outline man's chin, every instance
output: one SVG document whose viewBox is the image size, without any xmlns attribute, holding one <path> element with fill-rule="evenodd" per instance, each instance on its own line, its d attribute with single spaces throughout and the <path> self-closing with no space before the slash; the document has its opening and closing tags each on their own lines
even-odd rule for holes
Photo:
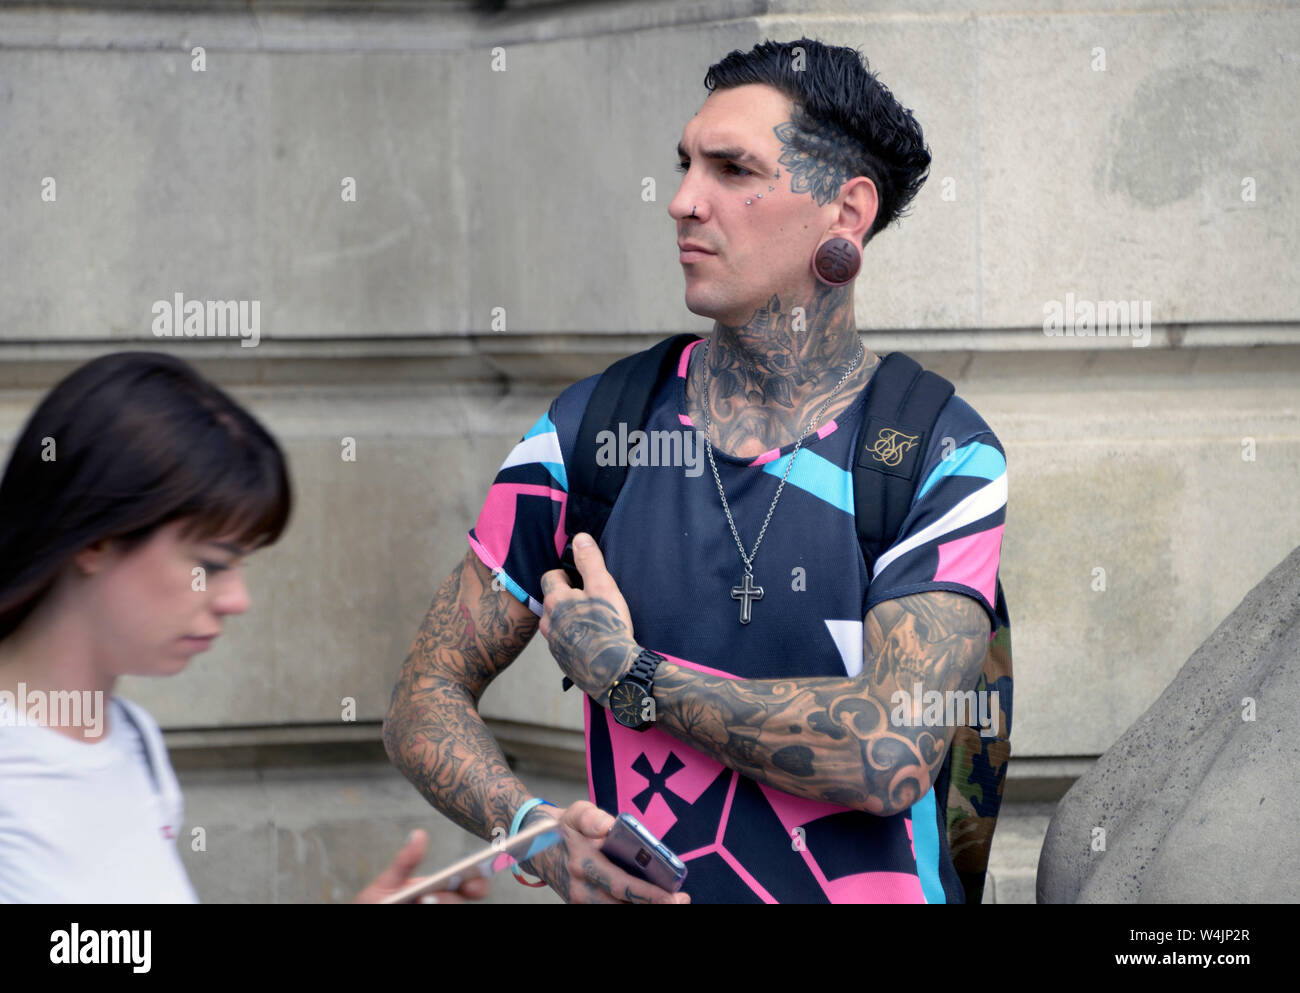
<svg viewBox="0 0 1300 993">
<path fill-rule="evenodd" d="M 723 323 L 729 323 L 726 319 L 733 309 L 729 301 L 719 301 L 716 297 L 712 297 L 702 294 L 693 294 L 688 286 L 684 300 L 686 308 L 692 313 L 705 318 Z"/>
</svg>

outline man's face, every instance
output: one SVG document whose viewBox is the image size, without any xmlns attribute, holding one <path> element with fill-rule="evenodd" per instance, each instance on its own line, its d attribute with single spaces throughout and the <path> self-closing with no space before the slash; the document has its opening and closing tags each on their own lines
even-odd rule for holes
<svg viewBox="0 0 1300 993">
<path fill-rule="evenodd" d="M 785 149 L 773 129 L 790 119 L 793 104 L 785 95 L 767 85 L 749 85 L 713 92 L 684 129 L 679 148 L 684 177 L 668 211 L 676 222 L 678 246 L 700 247 L 703 251 L 678 251 L 684 273 L 686 306 L 693 312 L 733 326 L 744 324 L 776 293 L 784 309 L 812 294 L 816 286 L 810 263 L 813 251 L 836 214 L 833 203 L 820 208 L 809 193 L 792 194 L 790 176 L 779 160 Z"/>
</svg>

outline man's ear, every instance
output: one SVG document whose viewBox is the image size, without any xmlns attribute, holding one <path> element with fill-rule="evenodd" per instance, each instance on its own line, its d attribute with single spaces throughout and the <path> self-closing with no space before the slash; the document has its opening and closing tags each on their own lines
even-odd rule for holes
<svg viewBox="0 0 1300 993">
<path fill-rule="evenodd" d="M 856 245 L 861 246 L 864 238 L 874 223 L 880 207 L 876 186 L 869 177 L 857 176 L 847 181 L 841 189 L 841 205 L 839 215 L 831 230 L 835 235 L 849 239 Z"/>
</svg>

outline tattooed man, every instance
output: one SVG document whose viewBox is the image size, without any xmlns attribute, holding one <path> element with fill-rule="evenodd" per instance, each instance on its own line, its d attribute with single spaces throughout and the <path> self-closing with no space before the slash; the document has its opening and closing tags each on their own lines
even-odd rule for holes
<svg viewBox="0 0 1300 993">
<path fill-rule="evenodd" d="M 535 797 L 508 767 L 476 709 L 482 691 L 539 628 L 563 672 L 584 692 L 591 803 L 530 809 L 525 820 L 554 815 L 563 825 L 564 843 L 536 857 L 531 868 L 568 902 L 673 902 L 672 896 L 621 871 L 598 853 L 613 814 L 631 812 L 686 862 L 685 902 L 962 902 L 936 797 L 946 789 L 944 760 L 955 728 L 920 719 L 924 694 L 973 690 L 998 616 L 994 595 L 1005 509 L 1006 469 L 1001 445 L 982 419 L 957 396 L 945 406 L 922 459 L 921 487 L 901 532 L 869 574 L 856 537 L 850 465 L 877 360 L 855 327 L 853 281 L 865 245 L 906 207 L 925 179 L 930 159 L 918 123 L 869 72 L 856 51 L 803 40 L 734 52 L 708 70 L 703 107 L 686 123 L 676 150 L 683 179 L 671 205 L 688 310 L 715 320 L 710 336 L 690 345 L 657 394 L 646 430 L 703 432 L 711 472 L 634 463 L 599 545 L 574 539 L 581 590 L 559 568 L 577 429 L 596 377 L 565 389 L 506 460 L 469 535 L 470 551 L 438 593 L 400 676 L 384 733 L 390 756 L 431 802 L 459 824 L 486 839 Z M 643 690 L 643 720 L 610 710 L 614 684 Z M 886 447 L 905 451 L 909 439 L 895 436 Z"/>
</svg>

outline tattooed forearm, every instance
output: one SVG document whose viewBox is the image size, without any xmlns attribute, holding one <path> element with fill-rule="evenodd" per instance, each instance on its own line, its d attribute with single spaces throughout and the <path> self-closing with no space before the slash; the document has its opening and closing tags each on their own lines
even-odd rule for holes
<svg viewBox="0 0 1300 993">
<path fill-rule="evenodd" d="M 391 760 L 435 807 L 468 831 L 489 839 L 495 826 L 509 827 L 515 811 L 530 796 L 509 768 L 500 749 L 477 712 L 477 701 L 490 681 L 513 661 L 536 629 L 536 617 L 508 593 L 492 589 L 492 573 L 470 552 L 439 589 L 403 666 L 384 725 L 384 742 Z"/>
<path fill-rule="evenodd" d="M 654 685 L 657 726 L 747 776 L 789 793 L 884 815 L 895 814 L 920 800 L 938 774 L 955 728 L 911 726 L 891 721 L 893 694 L 900 689 L 912 697 L 915 683 L 940 692 L 973 689 L 980 673 L 990 631 L 988 617 L 974 600 L 959 594 L 936 592 L 909 596 L 878 605 L 868 614 L 864 635 L 865 664 L 861 674 L 853 678 L 826 677 L 783 680 L 737 680 L 714 677 L 666 663 L 660 666 Z"/>
<path fill-rule="evenodd" d="M 520 866 L 523 871 L 544 877 L 555 892 L 568 904 L 571 897 L 570 876 L 567 865 L 569 854 L 567 843 L 562 836 L 560 841 L 535 857 L 532 861 L 521 861 Z M 534 825 L 539 818 L 554 819 L 559 813 L 556 809 L 539 806 L 530 811 L 521 825 L 521 830 Z"/>
</svg>

